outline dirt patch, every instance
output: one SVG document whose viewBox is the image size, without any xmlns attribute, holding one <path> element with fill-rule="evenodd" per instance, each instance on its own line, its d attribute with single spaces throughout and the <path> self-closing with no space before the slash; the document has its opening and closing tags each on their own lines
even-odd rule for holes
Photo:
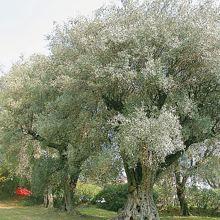
<svg viewBox="0 0 220 220">
<path fill-rule="evenodd" d="M 8 209 L 19 208 L 23 208 L 16 203 L 19 201 L 14 201 L 6 202 L 0 201 L 0 209 Z"/>
</svg>

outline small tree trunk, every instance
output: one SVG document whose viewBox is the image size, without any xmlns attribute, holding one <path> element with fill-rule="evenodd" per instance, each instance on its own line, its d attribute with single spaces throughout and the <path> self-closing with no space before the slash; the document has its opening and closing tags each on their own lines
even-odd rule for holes
<svg viewBox="0 0 220 220">
<path fill-rule="evenodd" d="M 74 196 L 73 192 L 72 192 L 68 182 L 66 182 L 64 188 L 64 202 L 65 208 L 64 206 L 65 211 L 69 212 L 69 213 L 73 212 L 74 203 L 73 200 L 73 196 Z"/>
<path fill-rule="evenodd" d="M 124 163 L 126 172 L 128 180 L 129 195 L 128 196 L 127 202 L 123 210 L 117 219 L 124 220 L 159 220 L 159 217 L 156 206 L 154 202 L 153 195 L 153 187 L 156 174 L 157 173 L 153 170 L 147 167 L 142 168 L 144 167 L 139 163 L 138 163 L 136 168 L 132 169 L 127 166 L 125 162 Z"/>
<path fill-rule="evenodd" d="M 44 192 L 44 207 L 47 208 L 48 206 L 48 193 L 46 189 Z"/>
<path fill-rule="evenodd" d="M 52 188 L 49 184 L 48 189 L 48 208 L 54 208 L 54 203 L 52 191 Z"/>
<path fill-rule="evenodd" d="M 190 214 L 186 198 L 185 193 L 185 187 L 187 178 L 185 177 L 184 179 L 184 176 L 181 182 L 180 179 L 180 172 L 175 172 L 176 185 L 177 195 L 179 201 L 180 207 L 180 215 L 183 216 L 189 216 Z"/>
<path fill-rule="evenodd" d="M 52 187 L 50 186 L 49 185 L 45 191 L 44 196 L 44 206 L 47 208 L 53 208 L 54 206 L 53 196 L 52 191 Z"/>
<path fill-rule="evenodd" d="M 177 185 L 177 195 L 180 205 L 180 215 L 183 216 L 188 216 L 190 215 L 187 202 L 185 195 L 185 188 L 179 187 Z"/>
</svg>

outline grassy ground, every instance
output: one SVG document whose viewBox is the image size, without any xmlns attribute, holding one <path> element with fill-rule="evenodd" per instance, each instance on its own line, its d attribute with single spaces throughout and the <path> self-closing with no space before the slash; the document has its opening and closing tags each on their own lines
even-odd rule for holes
<svg viewBox="0 0 220 220">
<path fill-rule="evenodd" d="M 37 207 L 26 207 L 18 206 L 17 203 L 9 202 L 3 202 L 5 203 L 0 202 L 0 220 L 105 220 L 110 219 L 115 216 L 116 216 L 116 213 L 107 211 L 93 207 L 83 207 L 79 209 L 79 210 L 82 215 L 72 215 L 70 216 L 60 212 L 53 210 L 48 210 L 44 208 L 36 206 Z M 220 220 L 220 218 L 197 217 L 179 218 L 181 217 L 171 217 L 165 216 L 167 217 L 161 217 L 161 220 L 181 220 L 185 219 L 190 220 Z"/>
</svg>

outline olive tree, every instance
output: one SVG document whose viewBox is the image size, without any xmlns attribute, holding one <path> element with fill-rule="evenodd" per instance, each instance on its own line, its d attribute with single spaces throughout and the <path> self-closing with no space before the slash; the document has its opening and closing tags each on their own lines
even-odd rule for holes
<svg viewBox="0 0 220 220">
<path fill-rule="evenodd" d="M 3 104 L 3 117 L 9 119 L 7 129 L 14 129 L 39 141 L 45 146 L 55 148 L 59 153 L 68 174 L 73 174 L 70 180 L 66 177 L 68 184 L 67 188 L 74 186 L 79 174 L 81 162 L 100 146 L 100 142 L 105 126 L 111 126 L 114 131 L 114 138 L 118 145 L 128 180 L 129 190 L 128 201 L 120 216 L 123 219 L 159 219 L 152 195 L 153 185 L 162 172 L 179 159 L 183 153 L 196 143 L 200 143 L 206 140 L 218 139 L 219 131 L 219 100 L 220 96 L 219 75 L 220 54 L 219 47 L 219 8 L 210 1 L 193 2 L 189 1 L 159 0 L 149 0 L 142 3 L 130 0 L 123 1 L 121 5 L 99 9 L 92 18 L 80 18 L 71 20 L 63 26 L 57 26 L 53 34 L 49 38 L 51 54 L 48 58 L 40 58 L 40 62 L 33 62 L 21 66 L 7 78 L 8 84 L 4 91 Z M 67 195 L 66 200 L 72 197 Z"/>
<path fill-rule="evenodd" d="M 38 56 L 32 56 L 29 60 L 25 60 L 19 63 L 12 68 L 9 74 L 4 77 L 5 86 L 1 93 L 1 140 L 3 144 L 7 144 L 13 146 L 13 142 L 26 139 L 30 142 L 36 141 L 44 148 L 54 149 L 57 153 L 59 158 L 59 167 L 62 171 L 63 177 L 64 201 L 65 210 L 72 211 L 73 207 L 73 196 L 82 165 L 86 159 L 100 148 L 103 138 L 105 134 L 105 130 L 101 120 L 103 111 L 97 111 L 103 107 L 96 100 L 93 94 L 87 92 L 88 87 L 75 78 L 70 79 L 64 74 L 69 72 L 50 57 Z"/>
<path fill-rule="evenodd" d="M 127 203 L 124 210 L 121 214 L 121 219 L 159 219 L 152 195 L 153 186 L 156 180 L 164 170 L 176 161 L 192 144 L 202 142 L 207 139 L 215 138 L 219 131 L 219 99 L 220 95 L 219 74 L 220 53 L 219 48 L 219 8 L 210 1 L 193 2 L 189 1 L 159 0 L 149 0 L 142 3 L 135 1 L 123 1 L 121 5 L 99 9 L 93 18 L 80 18 L 70 21 L 63 26 L 57 27 L 54 33 L 50 38 L 51 51 L 54 57 L 59 57 L 59 62 L 73 69 L 69 77 L 80 76 L 81 81 L 90 85 L 90 92 L 98 94 L 96 98 L 103 101 L 108 111 L 108 121 L 115 129 L 115 137 L 120 147 L 120 153 L 123 160 L 129 186 L 129 194 Z"/>
</svg>

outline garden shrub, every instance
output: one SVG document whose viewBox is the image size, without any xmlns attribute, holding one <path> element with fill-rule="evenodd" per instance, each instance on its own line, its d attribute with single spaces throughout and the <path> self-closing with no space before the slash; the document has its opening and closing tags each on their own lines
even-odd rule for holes
<svg viewBox="0 0 220 220">
<path fill-rule="evenodd" d="M 77 184 L 76 191 L 76 199 L 77 201 L 75 202 L 80 203 L 91 202 L 95 197 L 102 189 L 102 188 L 94 184 L 78 182 Z"/>
<path fill-rule="evenodd" d="M 109 185 L 105 187 L 102 191 L 100 191 L 94 199 L 93 202 L 100 208 L 107 209 L 105 210 L 117 211 L 123 207 L 126 201 L 128 192 L 128 185 L 126 184 L 120 184 L 116 185 Z"/>
</svg>

